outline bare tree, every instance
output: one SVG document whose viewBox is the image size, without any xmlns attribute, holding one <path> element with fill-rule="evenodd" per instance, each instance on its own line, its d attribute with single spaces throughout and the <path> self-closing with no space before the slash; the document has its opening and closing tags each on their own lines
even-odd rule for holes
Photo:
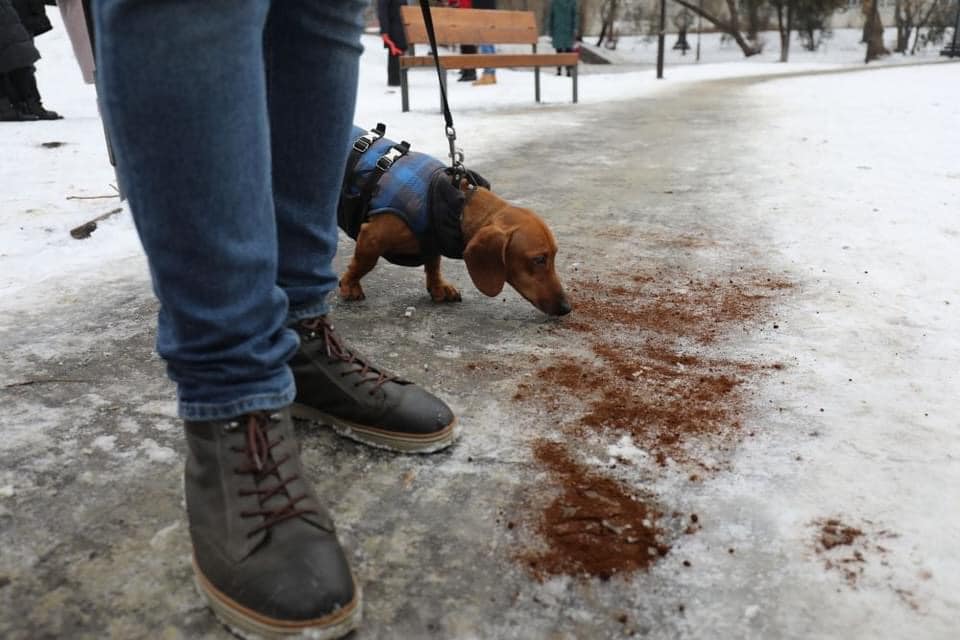
<svg viewBox="0 0 960 640">
<path fill-rule="evenodd" d="M 609 48 L 616 48 L 616 43 L 615 22 L 617 18 L 620 0 L 604 0 L 600 8 L 601 16 L 601 30 L 595 46 L 600 46 L 607 38 Z"/>
<path fill-rule="evenodd" d="M 867 46 L 865 57 L 865 64 L 882 56 L 889 54 L 889 50 L 885 49 L 883 38 L 883 32 L 884 28 L 882 22 L 879 12 L 878 0 L 864 0 L 862 7 L 862 12 L 865 17 L 864 36 Z"/>
<path fill-rule="evenodd" d="M 737 0 L 725 0 L 728 17 L 724 19 L 707 9 L 700 7 L 698 3 L 687 0 L 673 0 L 678 4 L 699 15 L 712 24 L 719 30 L 733 38 L 743 52 L 746 57 L 760 53 L 761 47 L 756 44 L 752 44 L 745 39 L 740 30 L 739 16 L 737 9 Z"/>
<path fill-rule="evenodd" d="M 944 7 L 950 3 L 940 0 L 896 0 L 894 18 L 897 31 L 897 39 L 894 51 L 905 55 L 909 52 L 911 55 L 915 53 L 921 38 L 920 33 L 921 29 L 931 26 L 940 19 Z M 912 38 L 913 46 L 909 46 Z"/>
<path fill-rule="evenodd" d="M 780 62 L 788 62 L 790 39 L 795 5 L 795 0 L 772 0 L 772 4 L 775 6 L 780 39 Z"/>
</svg>

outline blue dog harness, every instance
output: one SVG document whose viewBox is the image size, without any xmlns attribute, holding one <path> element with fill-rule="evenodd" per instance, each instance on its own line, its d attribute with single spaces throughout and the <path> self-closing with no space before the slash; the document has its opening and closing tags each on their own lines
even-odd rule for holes
<svg viewBox="0 0 960 640">
<path fill-rule="evenodd" d="M 420 245 L 420 253 L 416 255 L 384 255 L 388 261 L 407 266 L 420 266 L 429 258 L 440 255 L 462 260 L 465 242 L 462 235 L 461 222 L 466 197 L 454 180 L 451 171 L 444 164 L 427 154 L 411 151 L 408 142 L 396 143 L 384 137 L 385 126 L 380 124 L 369 132 L 354 126 L 354 138 L 349 153 L 338 211 L 338 225 L 355 241 L 362 225 L 376 215 L 391 214 L 400 217 L 415 235 Z M 490 184 L 473 173 L 474 182 L 488 188 Z"/>
</svg>

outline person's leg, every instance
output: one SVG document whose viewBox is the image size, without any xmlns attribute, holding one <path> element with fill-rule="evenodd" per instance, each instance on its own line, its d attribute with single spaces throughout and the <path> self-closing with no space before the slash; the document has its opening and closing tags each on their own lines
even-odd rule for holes
<svg viewBox="0 0 960 640">
<path fill-rule="evenodd" d="M 366 443 L 406 451 L 436 451 L 454 441 L 454 415 L 442 401 L 415 385 L 383 373 L 352 350 L 335 332 L 325 317 L 329 310 L 327 296 L 338 285 L 332 262 L 337 244 L 336 214 L 352 130 L 363 3 L 351 2 L 321 4 L 305 0 L 278 0 L 271 12 L 265 39 L 273 160 L 274 197 L 279 235 L 279 283 L 290 299 L 289 319 L 300 335 L 302 345 L 290 362 L 298 386 L 294 415 L 334 426 L 341 433 Z"/>
<path fill-rule="evenodd" d="M 462 69 L 459 74 L 458 81 L 473 81 L 477 79 L 476 70 L 474 69 Z M 477 53 L 477 45 L 469 44 L 462 44 L 460 47 L 460 53 L 468 55 Z"/>
<path fill-rule="evenodd" d="M 0 73 L 0 121 L 4 122 L 19 121 L 35 121 L 39 119 L 35 116 L 26 114 L 17 108 L 17 104 L 19 100 L 19 94 L 15 89 L 9 73 Z"/>
<path fill-rule="evenodd" d="M 485 68 L 480 78 L 473 83 L 476 85 L 496 84 L 496 72 L 494 68 Z M 494 54 L 496 50 L 493 44 L 481 44 L 479 47 L 479 54 Z"/>
<path fill-rule="evenodd" d="M 388 86 L 400 86 L 401 82 L 400 73 L 400 61 L 399 56 L 395 56 L 388 53 Z"/>
<path fill-rule="evenodd" d="M 36 69 L 33 65 L 13 71 L 9 74 L 16 87 L 16 91 L 19 95 L 19 108 L 23 113 L 35 116 L 39 119 L 46 120 L 55 120 L 63 118 L 59 114 L 44 107 L 36 80 Z"/>
<path fill-rule="evenodd" d="M 160 306 L 157 352 L 166 360 L 170 377 L 177 383 L 180 416 L 192 420 L 229 418 L 250 411 L 283 407 L 294 398 L 294 384 L 286 363 L 298 344 L 294 333 L 286 329 L 287 299 L 276 283 L 277 245 L 270 171 L 270 154 L 261 35 L 269 4 L 266 0 L 174 1 L 155 3 L 145 0 L 106 0 L 96 3 L 98 81 L 106 125 L 113 141 L 120 175 L 149 263 Z"/>
<path fill-rule="evenodd" d="M 287 295 L 276 285 L 278 248 L 271 179 L 270 140 L 262 40 L 270 3 L 265 0 L 97 0 L 96 15 L 98 81 L 104 116 L 115 147 L 118 167 L 147 256 L 161 308 L 157 344 L 176 383 L 188 447 L 184 483 L 195 574 L 200 591 L 225 623 L 246 633 L 270 637 L 302 631 L 323 638 L 341 637 L 359 623 L 360 597 L 331 521 L 303 474 L 289 410 L 295 387 L 287 361 L 297 348 L 297 334 L 287 328 Z"/>
<path fill-rule="evenodd" d="M 279 243 L 279 273 L 277 282 L 290 299 L 289 320 L 297 320 L 325 314 L 330 309 L 326 298 L 337 287 L 337 275 L 333 268 L 338 238 L 336 216 L 355 108 L 364 3 L 356 0 L 331 3 L 302 0 L 282 0 L 273 5 L 265 34 L 265 54 L 267 69 L 272 158 L 273 192 Z"/>
</svg>

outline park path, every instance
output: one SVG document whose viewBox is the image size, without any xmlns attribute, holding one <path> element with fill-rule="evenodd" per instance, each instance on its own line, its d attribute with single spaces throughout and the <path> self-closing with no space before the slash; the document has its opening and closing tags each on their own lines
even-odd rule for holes
<svg viewBox="0 0 960 640">
<path fill-rule="evenodd" d="M 878 521 L 858 472 L 868 461 L 883 467 L 880 451 L 849 451 L 849 469 L 827 469 L 807 459 L 851 438 L 821 407 L 848 417 L 863 414 L 854 394 L 838 392 L 819 367 L 827 360 L 838 377 L 849 363 L 838 343 L 858 344 L 810 312 L 869 314 L 863 297 L 829 297 L 837 283 L 794 261 L 785 217 L 809 213 L 813 196 L 791 184 L 790 168 L 764 142 L 777 134 L 785 105 L 750 91 L 761 79 L 705 83 L 628 102 L 578 108 L 577 125 L 551 130 L 549 115 L 572 107 L 543 107 L 543 135 L 537 142 L 474 163 L 504 197 L 543 213 L 560 239 L 559 269 L 581 307 L 560 323 L 543 317 L 512 291 L 488 300 L 473 289 L 461 264 L 445 263 L 446 274 L 464 290 L 463 304 L 430 305 L 417 271 L 381 265 L 365 282 L 366 302 L 336 305 L 335 318 L 345 334 L 387 366 L 438 391 L 460 414 L 463 438 L 450 451 L 428 457 L 399 457 L 341 440 L 326 431 L 301 429 L 306 468 L 334 514 L 365 593 L 365 624 L 357 639 L 707 637 L 844 637 L 851 628 L 873 638 L 906 628 L 945 638 L 955 601 L 927 595 L 940 576 L 933 566 L 947 555 L 896 529 L 897 509 Z M 162 364 L 152 353 L 154 305 L 142 261 L 126 260 L 98 290 L 58 296 L 45 308 L 20 313 L 0 336 L 0 397 L 6 407 L 0 478 L 0 636 L 8 638 L 84 637 L 228 638 L 193 592 L 180 484 L 183 446 Z M 546 550 L 539 519 L 569 479 L 537 456 L 543 443 L 560 443 L 585 473 L 610 478 L 658 511 L 658 541 L 670 551 L 641 571 L 608 579 L 532 574 L 526 560 Z M 710 396 L 720 423 L 679 443 L 645 446 L 640 433 L 625 445 L 621 433 L 576 428 L 594 393 L 579 394 L 550 373 L 571 362 L 607 385 L 613 348 L 660 376 L 648 404 L 679 402 L 672 389 L 699 392 L 690 374 L 731 376 L 733 392 Z M 825 556 L 822 539 L 832 517 L 861 534 Z M 869 185 L 851 185 L 836 207 L 852 206 Z M 837 505 L 838 487 L 851 486 L 861 499 Z M 656 313 L 681 315 L 686 325 L 657 324 Z M 894 421 L 873 415 L 882 430 Z M 338 262 L 353 248 L 344 241 Z"/>
</svg>

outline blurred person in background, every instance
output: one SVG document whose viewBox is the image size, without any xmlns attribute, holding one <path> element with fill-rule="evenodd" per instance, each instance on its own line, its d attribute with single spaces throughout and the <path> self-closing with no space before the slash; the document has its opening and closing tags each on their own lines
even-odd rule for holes
<svg viewBox="0 0 960 640">
<path fill-rule="evenodd" d="M 60 115 L 44 107 L 37 84 L 34 63 L 41 57 L 33 43 L 33 38 L 51 30 L 52 26 L 46 14 L 43 0 L 0 0 L 0 120 L 17 120 L 24 121 L 61 119 Z"/>
<path fill-rule="evenodd" d="M 401 18 L 400 7 L 407 4 L 405 0 L 377 0 L 377 13 L 383 45 L 388 51 L 388 86 L 401 86 L 399 58 L 408 47 Z"/>
<path fill-rule="evenodd" d="M 477 80 L 476 69 L 461 69 L 458 79 L 459 82 L 472 82 Z M 449 6 L 454 8 L 467 9 L 473 8 L 473 0 L 449 0 Z M 477 44 L 460 44 L 460 54 L 477 54 Z"/>
<path fill-rule="evenodd" d="M 578 15 L 577 0 L 551 0 L 549 16 L 549 30 L 553 46 L 557 53 L 564 53 L 573 52 L 578 22 Z M 557 66 L 557 75 L 562 75 L 562 68 Z M 572 75 L 569 66 L 566 71 L 567 75 Z"/>
<path fill-rule="evenodd" d="M 474 85 L 485 85 L 496 84 L 496 72 L 494 68 L 485 68 L 480 78 L 473 82 Z M 493 10 L 497 9 L 496 0 L 473 0 L 473 9 Z M 494 45 L 490 44 L 481 44 L 479 47 L 479 53 L 484 54 L 494 54 L 496 51 Z"/>
</svg>

